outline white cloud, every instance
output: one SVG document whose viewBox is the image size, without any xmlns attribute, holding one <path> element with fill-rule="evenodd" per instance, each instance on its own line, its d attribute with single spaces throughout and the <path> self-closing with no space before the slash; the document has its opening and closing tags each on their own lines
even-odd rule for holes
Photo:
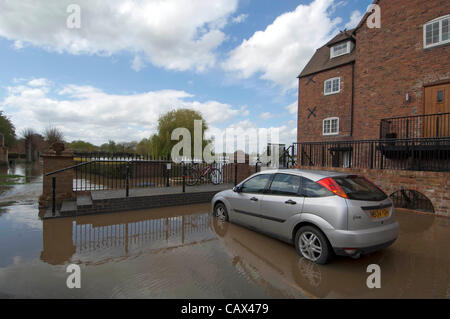
<svg viewBox="0 0 450 319">
<path fill-rule="evenodd" d="M 24 45 L 22 41 L 18 40 L 16 40 L 15 42 L 14 40 L 13 47 L 13 48 L 19 51 L 24 48 Z"/>
<path fill-rule="evenodd" d="M 137 72 L 138 72 L 143 68 L 145 67 L 145 63 L 140 56 L 135 56 L 132 62 L 132 64 L 131 68 Z"/>
<path fill-rule="evenodd" d="M 345 26 L 346 29 L 349 30 L 355 28 L 359 23 L 363 17 L 363 14 L 358 10 L 354 10 L 351 15 L 350 20 Z"/>
<path fill-rule="evenodd" d="M 248 14 L 241 14 L 237 16 L 232 18 L 232 22 L 236 24 L 242 23 L 243 22 L 248 18 Z"/>
<path fill-rule="evenodd" d="M 286 108 L 289 112 L 291 114 L 297 114 L 298 112 L 298 103 L 297 101 L 287 106 Z"/>
<path fill-rule="evenodd" d="M 13 41 L 16 48 L 20 49 L 29 44 L 43 48 L 50 51 L 65 52 L 72 54 L 87 54 L 110 55 L 122 51 L 127 51 L 135 55 L 140 54 L 154 65 L 173 70 L 190 70 L 202 71 L 214 65 L 216 61 L 215 51 L 225 39 L 225 34 L 220 30 L 226 25 L 228 18 L 235 12 L 239 0 L 146 0 L 76 0 L 81 9 L 81 29 L 67 29 L 66 22 L 70 14 L 65 11 L 74 0 L 48 0 L 44 1 L 22 0 L 20 1 L 0 1 L 1 18 L 0 23 L 0 36 Z"/>
<path fill-rule="evenodd" d="M 242 109 L 234 108 L 230 105 L 214 101 L 200 102 L 193 100 L 194 96 L 184 91 L 170 90 L 152 91 L 144 93 L 127 95 L 109 94 L 97 88 L 89 86 L 71 85 L 56 86 L 46 79 L 36 79 L 27 82 L 15 80 L 19 82 L 13 86 L 8 87 L 6 97 L 0 103 L 0 107 L 11 118 L 18 132 L 25 128 L 31 127 L 38 131 L 42 131 L 46 127 L 51 125 L 61 129 L 67 140 L 83 139 L 98 144 L 112 139 L 116 141 L 129 141 L 144 138 L 156 131 L 157 121 L 160 115 L 174 109 L 185 108 L 200 111 L 209 125 L 221 125 L 227 120 L 240 115 Z"/>
<path fill-rule="evenodd" d="M 330 12 L 334 3 L 334 0 L 315 0 L 308 5 L 300 5 L 293 11 L 285 13 L 278 17 L 263 31 L 258 31 L 242 43 L 230 53 L 228 60 L 223 63 L 224 70 L 236 72 L 241 78 L 248 78 L 256 74 L 262 79 L 270 81 L 286 90 L 297 87 L 296 77 L 308 61 L 316 49 L 324 45 L 330 37 L 338 32 L 337 26 L 343 21 L 339 18 L 332 19 Z"/>
<path fill-rule="evenodd" d="M 273 116 L 274 115 L 269 112 L 265 112 L 261 114 L 260 113 L 260 117 L 265 120 L 271 119 Z"/>
<path fill-rule="evenodd" d="M 32 87 L 38 87 L 47 86 L 51 85 L 51 82 L 44 78 L 36 78 L 38 79 L 33 79 L 28 82 L 28 85 Z"/>
</svg>

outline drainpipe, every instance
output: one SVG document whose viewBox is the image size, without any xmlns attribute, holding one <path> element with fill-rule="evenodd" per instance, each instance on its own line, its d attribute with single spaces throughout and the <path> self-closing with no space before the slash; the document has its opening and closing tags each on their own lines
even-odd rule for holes
<svg viewBox="0 0 450 319">
<path fill-rule="evenodd" d="M 354 122 L 353 118 L 354 114 L 354 89 L 355 71 L 355 64 L 353 61 L 352 66 L 352 83 L 351 102 L 351 111 L 350 122 L 351 120 L 350 126 L 351 124 L 350 131 L 350 136 L 353 137 L 353 126 Z"/>
</svg>

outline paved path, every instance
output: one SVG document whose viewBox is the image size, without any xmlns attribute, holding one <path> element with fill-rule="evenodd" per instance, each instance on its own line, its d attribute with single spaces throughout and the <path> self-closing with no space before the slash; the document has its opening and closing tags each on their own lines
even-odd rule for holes
<svg viewBox="0 0 450 319">
<path fill-rule="evenodd" d="M 130 189 L 129 197 L 141 197 L 161 195 L 178 194 L 182 194 L 182 186 L 171 186 L 173 187 L 151 188 L 142 188 Z M 235 186 L 232 184 L 219 184 L 221 185 L 203 184 L 205 185 L 191 186 L 192 187 L 186 186 L 186 193 L 195 193 L 210 192 L 215 191 L 219 192 L 223 190 L 231 189 Z M 126 193 L 124 189 L 119 190 L 111 190 L 93 191 L 91 192 L 92 200 L 100 200 L 122 198 L 126 198 Z"/>
</svg>

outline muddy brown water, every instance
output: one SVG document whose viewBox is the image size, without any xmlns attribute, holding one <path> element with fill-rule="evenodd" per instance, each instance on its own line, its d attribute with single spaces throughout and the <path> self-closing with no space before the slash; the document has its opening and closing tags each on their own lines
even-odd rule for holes
<svg viewBox="0 0 450 319">
<path fill-rule="evenodd" d="M 9 170 L 9 174 L 24 175 L 25 184 L 1 188 L 0 193 L 0 298 L 269 298 L 450 298 L 450 219 L 397 211 L 400 228 L 400 237 L 392 247 L 359 259 L 337 258 L 328 266 L 315 265 L 299 257 L 292 246 L 236 225 L 219 222 L 210 215 L 210 206 L 206 204 L 41 221 L 38 216 L 37 199 L 41 192 L 42 177 L 38 166 L 17 165 Z M 81 266 L 81 289 L 68 289 L 66 268 L 71 262 Z M 381 266 L 381 289 L 367 289 L 367 267 L 370 263 Z"/>
</svg>

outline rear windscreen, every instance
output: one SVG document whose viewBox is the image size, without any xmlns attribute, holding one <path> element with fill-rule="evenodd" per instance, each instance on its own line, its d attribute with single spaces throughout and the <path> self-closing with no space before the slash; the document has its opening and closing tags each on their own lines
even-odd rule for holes
<svg viewBox="0 0 450 319">
<path fill-rule="evenodd" d="M 363 177 L 359 176 L 349 176 L 345 177 L 333 177 L 337 184 L 344 190 L 347 195 L 349 199 L 357 200 L 374 201 L 380 201 L 386 199 L 387 195 L 380 189 Z"/>
</svg>

